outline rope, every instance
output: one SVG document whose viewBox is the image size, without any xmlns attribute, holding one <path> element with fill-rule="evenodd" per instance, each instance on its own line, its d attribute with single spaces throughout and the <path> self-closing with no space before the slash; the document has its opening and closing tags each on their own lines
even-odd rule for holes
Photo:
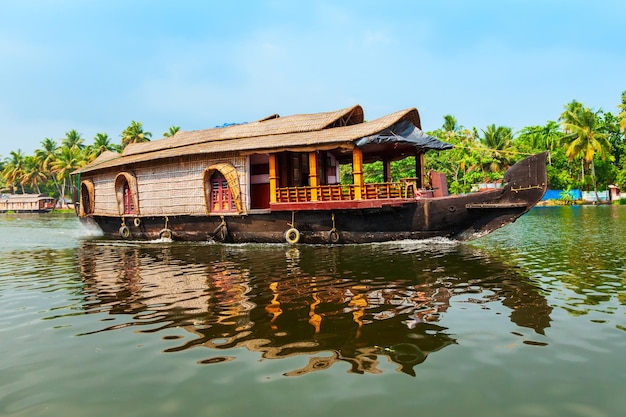
<svg viewBox="0 0 626 417">
<path fill-rule="evenodd" d="M 80 171 L 77 175 L 77 191 L 78 189 L 77 196 L 78 200 L 74 202 L 74 204 L 78 204 L 80 208 L 80 204 L 82 203 L 82 198 L 81 194 L 82 190 L 81 183 L 81 175 Z"/>
<path fill-rule="evenodd" d="M 286 223 L 291 227 L 289 228 L 294 228 L 295 226 L 294 227 L 295 221 L 295 213 L 296 212 L 292 211 L 292 218 L 291 223 Z"/>
<path fill-rule="evenodd" d="M 516 151 L 512 150 L 500 150 L 492 148 L 480 147 L 469 146 L 469 145 L 456 144 L 453 146 L 477 151 L 492 152 L 498 152 L 508 154 L 514 154 L 526 156 L 531 156 L 536 154 L 537 153 L 532 153 Z"/>
</svg>

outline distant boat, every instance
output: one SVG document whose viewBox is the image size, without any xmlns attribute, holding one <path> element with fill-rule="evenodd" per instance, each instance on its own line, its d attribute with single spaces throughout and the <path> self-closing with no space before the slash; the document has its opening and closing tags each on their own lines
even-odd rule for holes
<svg viewBox="0 0 626 417">
<path fill-rule="evenodd" d="M 12 212 L 17 213 L 48 213 L 54 209 L 56 200 L 54 198 L 41 194 L 0 194 L 0 213 Z"/>
<path fill-rule="evenodd" d="M 531 156 L 517 163 L 505 173 L 503 186 L 465 195 L 448 195 L 446 177 L 440 173 L 425 174 L 424 157 L 429 150 L 441 151 L 454 147 L 422 132 L 418 110 L 413 108 L 365 122 L 362 108 L 358 105 L 338 111 L 282 117 L 273 115 L 255 122 L 190 132 L 180 131 L 170 138 L 128 145 L 122 154 L 107 151 L 90 164 L 72 173 L 77 186 L 76 211 L 83 222 L 96 224 L 107 236 L 128 239 L 149 239 L 168 238 L 179 240 L 236 242 L 357 243 L 439 237 L 467 240 L 481 236 L 514 221 L 537 203 L 546 191 L 546 152 Z M 416 177 L 392 180 L 390 162 L 407 158 L 415 158 Z M 363 163 L 382 161 L 385 181 L 376 184 L 364 183 Z M 343 163 L 351 169 L 352 183 L 340 183 L 340 169 Z"/>
</svg>

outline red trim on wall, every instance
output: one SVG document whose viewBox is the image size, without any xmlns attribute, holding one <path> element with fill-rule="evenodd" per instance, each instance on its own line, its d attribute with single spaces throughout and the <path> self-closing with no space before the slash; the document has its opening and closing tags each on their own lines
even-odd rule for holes
<svg viewBox="0 0 626 417">
<path fill-rule="evenodd" d="M 372 200 L 350 200 L 328 201 L 299 202 L 289 203 L 271 203 L 269 208 L 273 211 L 290 211 L 313 210 L 327 210 L 350 209 L 363 209 L 389 207 L 396 207 L 404 205 L 408 203 L 415 203 L 416 199 L 374 199 Z"/>
</svg>

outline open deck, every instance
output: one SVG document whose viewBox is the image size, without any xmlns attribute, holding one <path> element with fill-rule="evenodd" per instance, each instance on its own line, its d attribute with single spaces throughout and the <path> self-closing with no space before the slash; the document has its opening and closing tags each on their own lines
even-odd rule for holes
<svg viewBox="0 0 626 417">
<path fill-rule="evenodd" d="M 418 189 L 410 178 L 399 182 L 367 183 L 360 187 L 353 184 L 344 184 L 292 187 L 282 187 L 276 189 L 276 201 L 271 204 L 272 210 L 319 210 L 357 208 L 369 208 L 380 207 L 384 205 L 399 205 L 417 199 L 434 197 L 434 190 Z"/>
</svg>

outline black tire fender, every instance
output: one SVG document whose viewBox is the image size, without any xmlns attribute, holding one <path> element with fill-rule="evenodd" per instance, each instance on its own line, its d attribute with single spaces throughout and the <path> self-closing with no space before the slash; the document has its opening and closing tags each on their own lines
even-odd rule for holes
<svg viewBox="0 0 626 417">
<path fill-rule="evenodd" d="M 166 228 L 164 229 L 162 229 L 159 233 L 159 238 L 162 239 L 172 239 L 172 237 L 173 235 L 171 230 Z"/>
<path fill-rule="evenodd" d="M 130 232 L 128 227 L 124 225 L 119 228 L 119 233 L 121 237 L 125 239 L 129 237 L 130 236 Z"/>
<path fill-rule="evenodd" d="M 328 234 L 327 239 L 329 243 L 333 243 L 334 244 L 339 242 L 341 238 L 341 236 L 338 230 L 334 229 L 333 229 L 328 232 Z"/>
<path fill-rule="evenodd" d="M 214 239 L 220 242 L 224 242 L 226 239 L 228 235 L 228 231 L 227 227 L 225 223 L 221 223 L 221 224 L 217 226 L 212 235 Z"/>
</svg>

